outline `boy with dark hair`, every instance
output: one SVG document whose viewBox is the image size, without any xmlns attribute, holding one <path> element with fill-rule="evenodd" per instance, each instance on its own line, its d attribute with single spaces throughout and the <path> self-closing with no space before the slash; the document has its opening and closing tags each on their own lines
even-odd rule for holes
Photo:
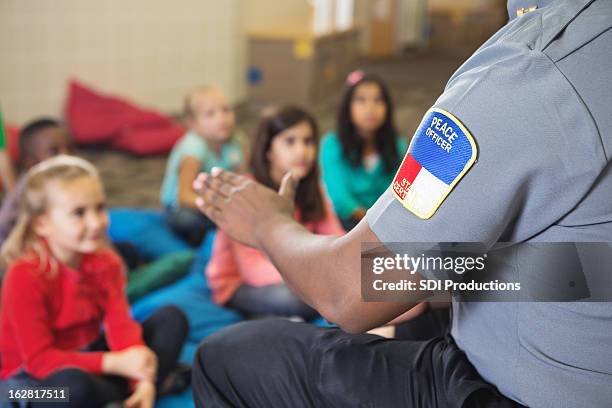
<svg viewBox="0 0 612 408">
<path fill-rule="evenodd" d="M 51 118 L 41 118 L 33 121 L 24 126 L 20 133 L 19 138 L 20 166 L 22 170 L 26 170 L 43 160 L 59 154 L 64 154 L 69 152 L 70 148 L 69 140 L 66 131 L 60 122 Z"/>
<path fill-rule="evenodd" d="M 71 151 L 69 138 L 66 131 L 60 122 L 51 118 L 40 118 L 32 121 L 25 125 L 20 132 L 19 137 L 19 168 L 23 172 L 45 159 L 61 154 L 67 154 Z M 14 190 L 7 194 L 0 208 L 0 246 L 9 234 L 16 222 L 21 192 L 23 189 L 25 178 L 22 174 Z"/>
</svg>

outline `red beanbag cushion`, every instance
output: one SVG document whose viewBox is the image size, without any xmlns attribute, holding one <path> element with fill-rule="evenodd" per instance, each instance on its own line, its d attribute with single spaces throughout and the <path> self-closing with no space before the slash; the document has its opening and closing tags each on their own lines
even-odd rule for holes
<svg viewBox="0 0 612 408">
<path fill-rule="evenodd" d="M 170 121 L 165 126 L 149 127 L 131 128 L 123 130 L 119 137 L 114 140 L 111 145 L 114 148 L 132 153 L 138 155 L 154 155 L 163 154 L 169 152 L 175 143 L 185 132 L 184 128 Z"/>
<path fill-rule="evenodd" d="M 100 94 L 73 80 L 69 84 L 69 94 L 65 111 L 67 124 L 76 142 L 80 144 L 109 143 L 116 148 L 137 154 L 158 154 L 168 152 L 174 143 L 183 132 L 182 128 L 176 124 L 167 116 L 154 111 L 141 108 L 122 98 Z"/>
<path fill-rule="evenodd" d="M 17 165 L 19 158 L 19 133 L 20 129 L 16 127 L 12 126 L 8 124 L 5 124 L 6 136 L 7 149 L 10 157 L 13 164 Z"/>
</svg>

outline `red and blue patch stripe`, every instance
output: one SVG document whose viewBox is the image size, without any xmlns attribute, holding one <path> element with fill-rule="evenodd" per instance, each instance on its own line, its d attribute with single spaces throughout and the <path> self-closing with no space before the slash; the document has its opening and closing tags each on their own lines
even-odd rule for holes
<svg viewBox="0 0 612 408">
<path fill-rule="evenodd" d="M 426 113 L 413 138 L 408 151 L 395 177 L 392 187 L 395 197 L 409 210 L 419 217 L 425 219 L 431 218 L 456 184 L 475 162 L 477 154 L 477 146 L 472 136 L 462 123 L 450 113 L 437 108 L 432 108 Z"/>
</svg>

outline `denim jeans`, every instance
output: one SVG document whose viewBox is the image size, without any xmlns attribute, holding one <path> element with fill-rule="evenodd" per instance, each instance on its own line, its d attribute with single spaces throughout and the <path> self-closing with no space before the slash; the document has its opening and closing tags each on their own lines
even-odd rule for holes
<svg viewBox="0 0 612 408">
<path fill-rule="evenodd" d="M 271 316 L 286 317 L 298 316 L 307 321 L 313 320 L 319 316 L 317 311 L 312 308 L 301 300 L 284 284 L 268 285 L 260 287 L 254 287 L 249 285 L 243 284 L 238 289 L 227 304 L 228 307 L 235 309 L 247 317 L 267 317 Z"/>
</svg>

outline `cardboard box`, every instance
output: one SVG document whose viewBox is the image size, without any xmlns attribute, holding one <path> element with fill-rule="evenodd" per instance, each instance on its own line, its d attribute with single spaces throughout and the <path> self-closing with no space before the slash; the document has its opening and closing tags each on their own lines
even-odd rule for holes
<svg viewBox="0 0 612 408">
<path fill-rule="evenodd" d="M 454 56 L 466 57 L 470 55 L 507 22 L 507 14 L 505 3 L 497 1 L 488 7 L 458 8 L 459 7 L 436 8 L 430 10 L 429 33 L 429 45 L 432 51 Z"/>
<path fill-rule="evenodd" d="M 259 104 L 285 104 L 290 103 L 311 107 L 334 92 L 338 92 L 346 75 L 354 68 L 358 56 L 359 30 L 353 29 L 321 35 L 306 33 L 293 33 L 289 30 L 250 33 L 248 44 L 248 67 L 249 101 Z"/>
</svg>

